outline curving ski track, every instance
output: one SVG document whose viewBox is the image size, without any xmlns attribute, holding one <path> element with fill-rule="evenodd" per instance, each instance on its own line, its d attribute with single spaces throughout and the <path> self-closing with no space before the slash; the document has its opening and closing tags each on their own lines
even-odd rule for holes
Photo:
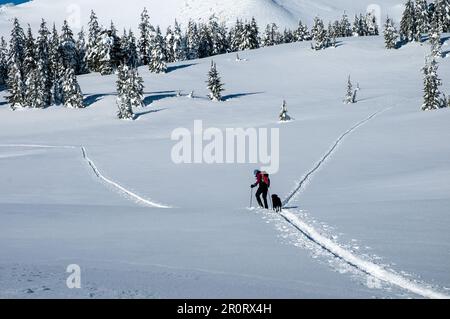
<svg viewBox="0 0 450 319">
<path fill-rule="evenodd" d="M 291 211 L 286 209 L 279 213 L 282 218 L 305 236 L 309 240 L 313 242 L 332 255 L 360 271 L 372 277 L 396 286 L 426 298 L 439 299 L 449 299 L 449 296 L 429 288 L 424 285 L 408 279 L 384 268 L 372 262 L 365 260 L 342 247 L 330 239 L 322 235 L 313 227 L 303 221 Z M 353 126 L 339 137 L 328 151 L 304 177 L 299 181 L 297 186 L 287 197 L 282 204 L 284 208 L 307 184 L 307 183 L 318 170 L 335 151 L 344 139 L 347 136 L 368 122 L 381 113 L 389 109 L 389 108 L 376 112 Z"/>
<path fill-rule="evenodd" d="M 86 149 L 82 145 L 81 149 L 83 158 L 93 170 L 96 176 L 119 191 L 132 198 L 138 202 L 147 206 L 159 208 L 171 208 L 171 207 L 161 204 L 152 201 L 144 198 L 127 189 L 115 182 L 109 179 L 102 174 L 98 169 L 94 162 L 88 157 Z"/>
<path fill-rule="evenodd" d="M 116 182 L 104 176 L 99 170 L 95 164 L 87 155 L 87 151 L 85 147 L 71 146 L 44 145 L 41 144 L 0 144 L 0 147 L 22 147 L 31 148 L 64 149 L 76 149 L 81 148 L 82 156 L 83 158 L 92 169 L 96 176 L 100 179 L 128 197 L 134 199 L 135 202 L 142 204 L 149 207 L 160 208 L 171 208 L 170 206 L 164 205 L 150 200 L 142 197 L 131 191 L 122 186 Z"/>
</svg>

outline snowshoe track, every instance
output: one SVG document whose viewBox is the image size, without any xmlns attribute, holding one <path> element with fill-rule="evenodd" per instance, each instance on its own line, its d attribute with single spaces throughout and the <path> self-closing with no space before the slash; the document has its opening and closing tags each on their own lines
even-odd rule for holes
<svg viewBox="0 0 450 319">
<path fill-rule="evenodd" d="M 444 294 L 436 291 L 422 284 L 406 278 L 392 271 L 387 270 L 381 266 L 357 256 L 348 250 L 321 234 L 313 227 L 302 221 L 299 217 L 289 210 L 285 208 L 279 215 L 287 222 L 297 230 L 301 232 L 305 237 L 335 257 L 367 275 L 387 283 L 401 288 L 418 295 L 426 298 L 439 299 L 450 299 L 450 296 Z M 345 138 L 356 130 L 370 121 L 378 115 L 390 109 L 390 108 L 377 111 L 356 124 L 345 132 L 337 139 L 329 150 L 325 154 L 303 178 L 298 183 L 296 187 L 286 198 L 283 202 L 283 207 L 289 204 L 292 199 L 302 191 L 312 177 L 333 154 Z"/>
</svg>

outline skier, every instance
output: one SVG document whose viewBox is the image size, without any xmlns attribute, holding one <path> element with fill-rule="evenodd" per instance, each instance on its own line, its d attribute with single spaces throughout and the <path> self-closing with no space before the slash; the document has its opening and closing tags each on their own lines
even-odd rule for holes
<svg viewBox="0 0 450 319">
<path fill-rule="evenodd" d="M 256 196 L 259 206 L 268 209 L 267 195 L 270 187 L 270 181 L 269 176 L 266 172 L 262 172 L 258 170 L 254 170 L 254 174 L 256 178 L 256 182 L 250 186 L 253 188 L 257 186 L 259 186 L 257 192 L 256 191 Z M 262 195 L 264 202 L 264 206 L 261 200 L 261 194 Z"/>
</svg>

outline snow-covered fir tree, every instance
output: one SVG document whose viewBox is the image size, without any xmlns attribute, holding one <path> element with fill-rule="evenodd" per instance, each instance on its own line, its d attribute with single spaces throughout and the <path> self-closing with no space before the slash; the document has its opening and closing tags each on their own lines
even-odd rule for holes
<svg viewBox="0 0 450 319">
<path fill-rule="evenodd" d="M 4 38 L 2 36 L 0 39 L 0 86 L 2 86 L 6 84 L 8 76 L 8 71 L 7 54 L 8 56 L 7 48 L 7 44 Z"/>
<path fill-rule="evenodd" d="M 38 75 L 41 81 L 41 88 L 43 96 L 44 104 L 45 106 L 49 106 L 51 103 L 52 72 L 51 67 L 51 56 L 50 35 L 50 31 L 48 30 L 46 22 L 42 20 L 38 34 L 37 41 L 37 52 Z"/>
<path fill-rule="evenodd" d="M 262 45 L 265 46 L 271 46 L 276 45 L 281 43 L 282 36 L 281 35 L 278 30 L 278 26 L 274 23 L 267 25 L 262 40 Z"/>
<path fill-rule="evenodd" d="M 63 79 L 62 87 L 64 106 L 70 108 L 84 108 L 83 97 L 75 72 L 72 68 L 68 68 L 65 72 Z"/>
<path fill-rule="evenodd" d="M 352 29 L 351 24 L 349 20 L 348 16 L 344 11 L 344 13 L 340 21 L 340 31 L 341 37 L 348 37 L 352 36 Z"/>
<path fill-rule="evenodd" d="M 181 27 L 175 19 L 173 37 L 174 35 L 173 42 L 173 51 L 174 61 L 182 61 L 186 60 L 187 55 L 186 40 L 182 32 Z"/>
<path fill-rule="evenodd" d="M 9 48 L 8 59 L 8 65 L 10 66 L 15 63 L 15 67 L 19 69 L 22 76 L 23 74 L 23 65 L 25 57 L 25 53 L 26 39 L 25 34 L 17 18 L 15 18 L 13 22 L 13 27 L 11 32 Z"/>
<path fill-rule="evenodd" d="M 438 58 L 442 56 L 442 52 L 441 47 L 442 49 L 441 39 L 441 35 L 440 28 L 437 21 L 433 20 L 429 32 L 429 39 L 431 47 L 431 54 L 434 58 Z"/>
<path fill-rule="evenodd" d="M 233 28 L 230 29 L 229 36 L 230 50 L 233 52 L 239 51 L 242 45 L 243 40 L 244 28 L 244 23 L 239 19 L 238 18 Z"/>
<path fill-rule="evenodd" d="M 222 99 L 222 92 L 224 91 L 223 84 L 221 81 L 221 79 L 217 70 L 216 65 L 214 61 L 211 62 L 210 72 L 209 70 L 208 76 L 207 87 L 210 93 L 209 98 L 214 101 L 221 101 Z"/>
<path fill-rule="evenodd" d="M 312 49 L 317 50 L 321 50 L 326 48 L 330 46 L 331 41 L 328 33 L 324 26 L 323 20 L 317 17 L 314 20 L 314 24 L 312 30 L 311 30 L 313 41 L 311 45 Z"/>
<path fill-rule="evenodd" d="M 154 32 L 154 28 L 150 23 L 150 18 L 148 12 L 146 8 L 144 8 L 141 14 L 141 20 L 139 25 L 139 29 L 140 35 L 138 43 L 138 48 L 140 56 L 140 60 L 143 65 L 147 65 L 151 62 L 152 40 L 152 32 Z"/>
<path fill-rule="evenodd" d="M 26 76 L 27 78 L 25 84 L 25 94 L 24 98 L 25 102 L 25 106 L 31 108 L 42 108 L 46 107 L 46 102 L 44 101 L 43 90 L 42 91 L 43 85 L 42 80 L 40 77 L 40 73 L 37 67 L 31 70 Z M 42 65 L 39 66 L 42 67 Z"/>
<path fill-rule="evenodd" d="M 108 75 L 114 73 L 115 69 L 119 65 L 121 61 L 120 38 L 118 38 L 112 30 L 103 30 L 97 40 L 97 43 L 93 51 L 93 55 L 98 62 L 98 67 L 97 71 L 104 75 Z"/>
<path fill-rule="evenodd" d="M 63 62 L 65 68 L 71 68 L 75 70 L 77 69 L 77 53 L 76 42 L 72 31 L 67 21 L 65 20 L 62 27 L 60 43 Z"/>
<path fill-rule="evenodd" d="M 78 37 L 76 43 L 76 74 L 85 74 L 89 73 L 88 63 L 87 58 L 87 51 L 86 38 L 85 33 L 83 27 L 78 34 Z"/>
<path fill-rule="evenodd" d="M 385 47 L 388 49 L 396 49 L 398 44 L 399 35 L 397 30 L 393 21 L 390 17 L 387 17 L 384 27 L 384 33 Z"/>
<path fill-rule="evenodd" d="M 433 20 L 436 20 L 440 28 L 441 32 L 450 32 L 450 0 L 435 0 L 434 5 L 434 13 Z"/>
<path fill-rule="evenodd" d="M 187 58 L 188 60 L 197 59 L 199 56 L 198 52 L 199 50 L 199 36 L 197 24 L 193 21 L 191 19 L 188 23 L 188 27 L 186 33 Z"/>
<path fill-rule="evenodd" d="M 161 34 L 160 28 L 158 26 L 156 29 L 156 33 L 152 47 L 151 53 L 151 57 L 149 65 L 149 70 L 153 73 L 164 73 L 167 71 L 166 58 L 164 52 L 164 39 Z"/>
<path fill-rule="evenodd" d="M 25 106 L 25 85 L 22 76 L 21 71 L 17 62 L 12 62 L 9 67 L 7 84 L 8 88 L 9 95 L 6 97 L 8 102 L 13 110 L 20 108 Z"/>
<path fill-rule="evenodd" d="M 359 90 L 359 86 L 358 84 L 354 90 L 353 84 L 351 81 L 351 77 L 349 76 L 348 78 L 346 95 L 345 95 L 344 99 L 344 103 L 347 104 L 352 104 L 357 102 L 356 97 Z"/>
<path fill-rule="evenodd" d="M 87 53 L 87 60 L 88 66 L 91 71 L 96 71 L 99 69 L 99 65 L 98 56 L 96 51 L 96 47 L 101 31 L 98 21 L 98 19 L 94 11 L 91 11 L 90 20 L 88 26 L 89 30 L 88 30 Z"/>
<path fill-rule="evenodd" d="M 442 83 L 437 74 L 438 68 L 438 64 L 434 57 L 428 57 L 426 60 L 425 65 L 423 69 L 424 79 L 424 96 L 423 94 L 424 101 L 422 105 L 422 110 L 434 110 L 442 107 L 440 95 L 439 87 Z"/>
<path fill-rule="evenodd" d="M 430 18 L 429 7 L 427 1 L 428 0 L 416 0 L 415 3 L 415 16 L 416 28 L 415 41 L 420 42 L 422 41 L 422 36 L 423 34 L 427 34 L 429 32 L 430 22 Z"/>
<path fill-rule="evenodd" d="M 199 27 L 199 47 L 198 52 L 199 58 L 203 58 L 211 56 L 213 53 L 213 40 L 209 31 L 209 28 L 207 24 L 200 24 Z"/>
<path fill-rule="evenodd" d="M 285 43 L 291 43 L 295 42 L 295 38 L 293 33 L 292 30 L 285 28 L 283 32 L 283 38 L 282 42 Z"/>
<path fill-rule="evenodd" d="M 338 34 L 338 29 L 336 29 L 336 27 L 331 24 L 331 21 L 328 26 L 327 33 L 330 40 L 330 46 L 335 47 L 336 47 Z"/>
<path fill-rule="evenodd" d="M 118 111 L 117 115 L 119 119 L 126 120 L 134 120 L 135 116 L 132 109 L 131 96 L 131 87 L 130 74 L 128 66 L 124 65 L 120 65 L 118 68 L 118 76 L 116 84 L 117 84 L 117 97 L 116 104 L 117 102 Z"/>
<path fill-rule="evenodd" d="M 129 67 L 131 68 L 135 68 L 139 66 L 140 64 L 139 60 L 139 56 L 137 48 L 136 39 L 131 29 L 127 33 L 125 29 L 124 32 L 123 36 L 121 40 L 121 48 L 123 60 L 121 61 L 124 63 Z"/>
<path fill-rule="evenodd" d="M 171 26 L 169 26 L 166 31 L 164 47 L 164 52 L 166 60 L 166 62 L 171 63 L 175 61 L 174 52 L 174 35 Z"/>
<path fill-rule="evenodd" d="M 242 33 L 240 37 L 240 44 L 238 45 L 238 49 L 239 51 L 256 49 L 259 47 L 259 42 L 258 29 L 256 25 L 253 24 L 257 22 L 253 18 L 251 23 L 245 23 L 243 27 Z"/>
<path fill-rule="evenodd" d="M 55 105 L 59 105 L 63 103 L 62 92 L 62 83 L 64 75 L 64 68 L 60 45 L 60 39 L 55 25 L 53 25 L 52 34 L 50 42 L 50 75 L 52 87 L 51 88 L 51 104 Z"/>
<path fill-rule="evenodd" d="M 217 17 L 213 15 L 209 17 L 208 28 L 208 32 L 210 36 L 211 42 L 211 52 L 209 56 L 214 55 L 226 53 L 228 50 L 227 31 L 226 27 L 224 23 L 219 24 Z"/>
<path fill-rule="evenodd" d="M 311 39 L 310 33 L 309 33 L 307 25 L 302 23 L 301 19 L 298 24 L 298 26 L 294 33 L 294 37 L 296 42 L 307 41 Z"/>
<path fill-rule="evenodd" d="M 400 35 L 402 41 L 410 42 L 415 40 L 417 36 L 417 31 L 416 14 L 414 2 L 412 0 L 408 0 L 405 5 L 405 9 L 400 23 Z"/>
<path fill-rule="evenodd" d="M 36 55 L 36 46 L 35 39 L 34 39 L 30 25 L 28 25 L 28 29 L 26 38 L 25 43 L 25 55 L 23 67 L 23 74 L 25 75 L 31 73 L 36 67 L 37 56 Z"/>
<path fill-rule="evenodd" d="M 142 77 L 140 76 L 137 68 L 129 68 L 129 79 L 130 87 L 129 92 L 130 102 L 132 107 L 143 107 L 144 105 L 144 82 Z"/>
<path fill-rule="evenodd" d="M 375 36 L 379 35 L 378 21 L 376 19 L 376 15 L 372 12 L 368 12 L 366 15 L 365 19 L 367 27 L 367 35 L 371 36 Z"/>
<path fill-rule="evenodd" d="M 281 108 L 281 110 L 279 116 L 279 121 L 284 122 L 292 120 L 290 119 L 292 118 L 288 115 L 287 104 L 285 100 L 284 99 Z"/>
</svg>

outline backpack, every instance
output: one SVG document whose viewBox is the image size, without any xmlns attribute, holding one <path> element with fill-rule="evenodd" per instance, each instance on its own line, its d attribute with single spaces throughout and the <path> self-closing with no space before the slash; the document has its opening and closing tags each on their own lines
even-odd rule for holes
<svg viewBox="0 0 450 319">
<path fill-rule="evenodd" d="M 269 187 L 270 187 L 270 180 L 269 175 L 268 173 L 263 171 L 264 172 L 260 172 L 261 176 L 261 182 L 265 184 Z"/>
</svg>

